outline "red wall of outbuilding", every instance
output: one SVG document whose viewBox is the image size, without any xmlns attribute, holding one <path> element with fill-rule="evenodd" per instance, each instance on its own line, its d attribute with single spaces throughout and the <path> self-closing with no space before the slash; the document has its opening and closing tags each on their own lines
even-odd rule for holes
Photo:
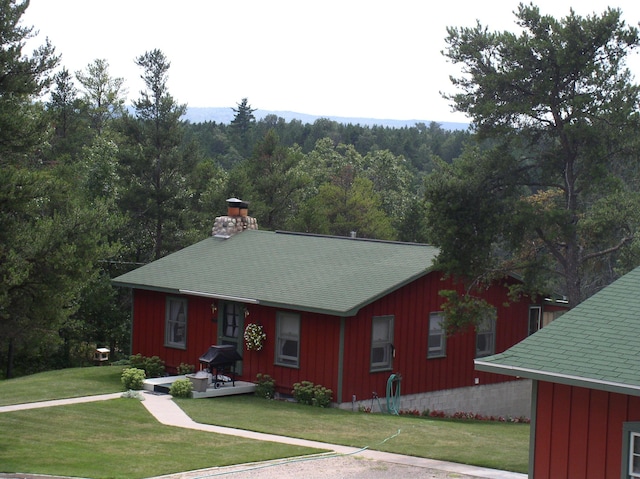
<svg viewBox="0 0 640 479">
<path fill-rule="evenodd" d="M 621 478 L 622 442 L 623 422 L 640 421 L 640 397 L 545 382 L 538 382 L 537 393 L 533 474 L 534 479 L 578 478 L 588 479 Z"/>
</svg>

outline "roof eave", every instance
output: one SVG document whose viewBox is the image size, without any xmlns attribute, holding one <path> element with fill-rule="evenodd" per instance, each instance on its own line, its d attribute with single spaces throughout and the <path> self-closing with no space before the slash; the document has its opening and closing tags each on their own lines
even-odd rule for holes
<svg viewBox="0 0 640 479">
<path fill-rule="evenodd" d="M 474 360 L 475 369 L 480 371 L 518 377 L 561 384 L 605 391 L 634 396 L 640 396 L 640 385 L 635 385 L 578 376 L 539 370 L 509 365 L 480 360 Z"/>
</svg>

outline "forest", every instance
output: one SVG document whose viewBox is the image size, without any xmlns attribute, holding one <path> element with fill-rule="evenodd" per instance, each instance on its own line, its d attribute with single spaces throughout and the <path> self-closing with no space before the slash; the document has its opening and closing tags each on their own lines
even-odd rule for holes
<svg viewBox="0 0 640 479">
<path fill-rule="evenodd" d="M 238 98 L 231 123 L 190 123 L 182 119 L 187 109 L 167 88 L 171 62 L 159 49 L 141 52 L 135 61 L 146 86 L 130 106 L 125 104 L 125 79 L 110 76 L 108 60 L 96 59 L 79 72 L 67 71 L 53 45 L 47 42 L 32 52 L 22 51 L 34 28 L 19 22 L 29 2 L 0 1 L 0 377 L 8 378 L 44 370 L 83 365 L 96 346 L 110 347 L 114 359 L 129 357 L 130 293 L 111 287 L 110 279 L 209 236 L 214 218 L 226 212 L 226 198 L 237 197 L 247 202 L 261 229 L 337 235 L 436 244 L 441 250 L 437 265 L 467 284 L 467 296 L 449 296 L 448 321 L 457 328 L 475 322 L 487 305 L 480 304 L 473 293 L 507 274 L 518 274 L 523 287 L 512 294 L 561 295 L 573 306 L 640 263 L 637 230 L 640 220 L 640 176 L 638 156 L 639 91 L 623 61 L 639 45 L 637 29 L 624 25 L 616 8 L 586 19 L 572 14 L 560 20 L 542 15 L 536 7 L 522 5 L 516 14 L 528 35 L 494 34 L 482 29 L 449 28 L 445 56 L 467 67 L 468 75 L 451 79 L 461 92 L 448 99 L 474 121 L 469 131 L 449 131 L 434 123 L 401 128 L 338 123 L 324 118 L 308 124 L 271 115 L 257 121 L 249 98 Z"/>
</svg>

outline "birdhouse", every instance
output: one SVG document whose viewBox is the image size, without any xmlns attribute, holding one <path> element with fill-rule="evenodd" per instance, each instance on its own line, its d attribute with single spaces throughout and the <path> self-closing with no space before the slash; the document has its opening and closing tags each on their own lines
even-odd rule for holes
<svg viewBox="0 0 640 479">
<path fill-rule="evenodd" d="M 106 348 L 97 348 L 94 353 L 94 361 L 100 363 L 106 362 L 110 359 L 109 358 L 110 349 Z"/>
</svg>

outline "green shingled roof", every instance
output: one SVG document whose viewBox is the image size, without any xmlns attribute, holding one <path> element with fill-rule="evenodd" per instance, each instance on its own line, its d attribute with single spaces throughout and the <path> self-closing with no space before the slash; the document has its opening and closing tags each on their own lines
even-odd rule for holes
<svg viewBox="0 0 640 479">
<path fill-rule="evenodd" d="M 435 247 L 426 245 L 252 230 L 248 230 L 226 239 L 211 237 L 114 279 L 114 284 L 121 286 L 221 298 L 230 298 L 245 302 L 254 302 L 267 305 L 344 316 L 354 315 L 362 307 L 428 272 L 438 251 Z"/>
<path fill-rule="evenodd" d="M 629 394 L 640 395 L 640 268 L 636 268 L 533 335 L 504 352 L 493 356 L 476 360 L 476 369 L 484 371 Z"/>
</svg>

